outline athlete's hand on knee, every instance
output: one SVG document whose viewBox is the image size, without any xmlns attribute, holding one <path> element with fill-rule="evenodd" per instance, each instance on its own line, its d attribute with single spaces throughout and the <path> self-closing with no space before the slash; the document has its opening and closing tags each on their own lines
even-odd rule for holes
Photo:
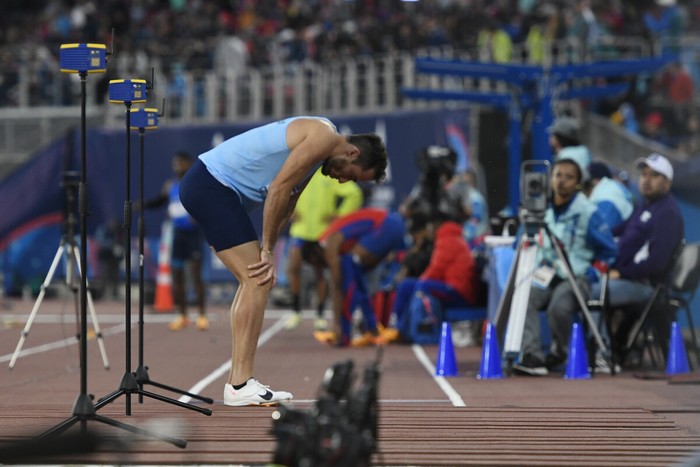
<svg viewBox="0 0 700 467">
<path fill-rule="evenodd" d="M 262 250 L 260 256 L 260 261 L 248 266 L 249 274 L 249 278 L 257 277 L 264 275 L 258 282 L 258 285 L 264 285 L 270 283 L 270 287 L 274 287 L 276 280 L 276 271 L 274 265 L 274 258 L 270 253 L 265 250 Z"/>
</svg>

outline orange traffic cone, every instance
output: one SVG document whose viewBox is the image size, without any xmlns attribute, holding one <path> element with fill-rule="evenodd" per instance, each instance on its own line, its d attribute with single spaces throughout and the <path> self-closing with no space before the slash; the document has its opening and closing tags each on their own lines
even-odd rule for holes
<svg viewBox="0 0 700 467">
<path fill-rule="evenodd" d="M 163 226 L 160 245 L 159 244 L 158 266 L 158 270 L 156 278 L 156 285 L 154 302 L 153 307 L 154 311 L 159 312 L 170 312 L 174 310 L 174 303 L 172 289 L 172 277 L 170 263 L 170 245 L 172 241 L 172 230 L 169 223 Z"/>
</svg>

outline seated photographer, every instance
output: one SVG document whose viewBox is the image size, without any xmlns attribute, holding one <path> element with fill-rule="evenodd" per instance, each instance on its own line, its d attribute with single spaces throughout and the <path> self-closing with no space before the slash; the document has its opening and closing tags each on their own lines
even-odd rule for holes
<svg viewBox="0 0 700 467">
<path fill-rule="evenodd" d="M 378 325 L 370 300 L 366 274 L 391 253 L 405 249 L 404 236 L 405 232 L 404 219 L 397 213 L 391 213 L 383 209 L 364 208 L 349 214 L 338 218 L 331 223 L 319 239 L 319 245 L 323 250 L 323 258 L 330 271 L 334 320 L 331 331 L 316 331 L 313 336 L 321 342 L 341 346 L 353 345 L 358 346 L 385 343 L 396 338 L 396 333 L 385 329 Z M 352 315 L 357 307 L 362 310 L 365 333 L 353 340 L 353 324 Z"/>
<path fill-rule="evenodd" d="M 410 238 L 410 242 L 405 253 L 399 260 L 399 265 L 398 270 L 392 279 L 395 286 L 407 278 L 416 278 L 422 274 L 429 264 L 434 247 L 434 241 L 432 227 L 427 216 L 421 213 L 418 213 L 405 221 L 406 229 Z"/>
<path fill-rule="evenodd" d="M 437 216 L 431 224 L 434 231 L 434 248 L 427 267 L 418 278 L 405 278 L 398 285 L 396 299 L 394 305 L 394 312 L 399 323 L 399 329 L 407 330 L 411 327 L 405 324 L 405 319 L 409 319 L 407 308 L 414 295 L 419 294 L 432 296 L 439 302 L 442 309 L 453 307 L 463 307 L 472 305 L 476 302 L 477 290 L 477 281 L 476 264 L 468 244 L 462 236 L 462 225 L 446 216 Z M 410 341 L 410 336 L 402 335 L 403 340 Z"/>
<path fill-rule="evenodd" d="M 610 268 L 608 288 L 610 308 L 614 310 L 624 308 L 628 311 L 640 312 L 653 293 L 655 285 L 666 279 L 665 275 L 684 234 L 684 222 L 677 204 L 670 192 L 674 175 L 672 165 L 663 155 L 652 154 L 636 163 L 640 173 L 638 185 L 643 199 L 628 219 L 612 230 L 616 237 L 619 253 L 613 269 Z M 614 332 L 616 337 L 613 341 L 620 343 L 625 340 L 629 327 L 630 320 L 626 318 Z M 592 292 L 593 296 L 600 296 L 600 286 L 595 286 Z M 659 339 L 666 339 L 671 332 L 659 332 Z M 660 343 L 662 350 L 669 347 Z M 629 319 L 635 315 L 627 313 Z M 671 323 L 661 323 L 667 326 Z"/>
<path fill-rule="evenodd" d="M 414 215 L 419 213 L 430 217 L 435 212 L 441 209 L 445 211 L 454 209 L 455 205 L 459 206 L 460 212 L 458 222 L 464 222 L 468 219 L 470 210 L 469 193 L 469 184 L 462 180 L 455 177 L 457 157 L 456 153 L 448 147 L 440 146 L 430 146 L 418 152 L 417 157 L 417 165 L 420 170 L 420 178 L 409 194 L 399 207 L 399 213 L 406 219 L 411 219 Z"/>
<path fill-rule="evenodd" d="M 553 195 L 544 214 L 544 222 L 567 256 L 574 277 L 569 277 L 547 235 L 539 231 L 534 240 L 539 243 L 537 262 L 538 266 L 533 275 L 522 341 L 522 359 L 512 367 L 516 373 L 530 375 L 543 376 L 563 363 L 567 358 L 573 316 L 581 309 L 570 281 L 575 281 L 585 298 L 589 295 L 590 284 L 598 279 L 599 273 L 594 267 L 594 263 L 608 264 L 614 260 L 617 250 L 611 231 L 594 205 L 581 193 L 584 170 L 574 159 L 558 158 L 554 164 L 550 182 Z M 541 342 L 539 312 L 546 308 L 553 339 L 551 353 L 545 358 Z"/>
</svg>

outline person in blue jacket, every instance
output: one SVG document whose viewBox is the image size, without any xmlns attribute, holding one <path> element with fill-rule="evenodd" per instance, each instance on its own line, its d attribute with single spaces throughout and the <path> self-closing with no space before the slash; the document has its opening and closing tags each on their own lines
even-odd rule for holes
<svg viewBox="0 0 700 467">
<path fill-rule="evenodd" d="M 254 360 L 269 294 L 276 281 L 276 272 L 273 251 L 278 238 L 294 209 L 297 199 L 316 170 L 321 167 L 322 174 L 343 183 L 349 181 L 379 181 L 384 178 L 388 160 L 383 140 L 375 134 L 341 135 L 331 121 L 322 117 L 299 116 L 274 122 L 250 130 L 227 140 L 201 155 L 181 181 L 180 198 L 185 208 L 204 230 L 205 236 L 219 259 L 235 277 L 239 284 L 231 307 L 232 349 L 230 374 L 224 388 L 224 404 L 231 406 L 258 405 L 272 405 L 292 399 L 292 394 L 286 391 L 274 391 L 253 378 Z M 263 206 L 261 239 L 259 239 L 249 213 Z"/>
<path fill-rule="evenodd" d="M 592 162 L 589 166 L 590 179 L 586 185 L 586 190 L 588 197 L 598 208 L 610 228 L 613 229 L 622 222 L 628 219 L 634 208 L 633 198 L 631 193 L 622 183 L 617 180 L 613 179 L 610 168 L 604 162 Z"/>
<path fill-rule="evenodd" d="M 610 230 L 597 208 L 582 193 L 583 170 L 575 158 L 559 157 L 554 164 L 551 178 L 552 196 L 550 204 L 545 213 L 544 221 L 553 236 L 567 256 L 573 278 L 569 277 L 547 235 L 540 232 L 535 240 L 539 242 L 537 268 L 533 274 L 522 341 L 522 358 L 512 367 L 516 373 L 538 376 L 547 375 L 550 370 L 557 367 L 567 359 L 573 316 L 581 309 L 569 279 L 575 280 L 585 299 L 590 291 L 591 283 L 597 281 L 600 274 L 594 265 L 612 263 L 617 253 L 617 248 Z M 545 356 L 541 344 L 539 311 L 546 309 L 552 334 L 552 345 L 549 354 Z"/>
</svg>

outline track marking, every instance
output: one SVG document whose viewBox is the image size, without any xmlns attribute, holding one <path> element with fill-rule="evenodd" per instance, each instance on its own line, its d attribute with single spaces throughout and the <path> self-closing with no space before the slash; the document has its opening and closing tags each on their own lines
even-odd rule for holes
<svg viewBox="0 0 700 467">
<path fill-rule="evenodd" d="M 419 361 L 433 378 L 438 385 L 448 397 L 454 406 L 459 407 L 466 407 L 465 403 L 461 397 L 447 381 L 444 377 L 435 375 L 435 368 L 428 356 L 420 345 L 413 344 L 411 347 L 416 357 Z"/>
<path fill-rule="evenodd" d="M 231 362 L 230 359 L 223 363 L 215 370 L 186 391 L 193 394 L 198 394 L 210 384 L 228 371 L 229 371 Z M 259 348 L 279 332 L 284 329 L 284 325 L 286 316 L 282 316 L 269 328 L 262 332 L 258 341 L 257 349 Z M 189 396 L 183 395 L 178 400 L 184 403 L 189 403 L 193 399 Z"/>
<path fill-rule="evenodd" d="M 18 355 L 18 358 L 45 352 L 56 349 L 63 348 L 70 345 L 79 345 L 80 340 L 75 336 L 58 341 L 56 341 L 34 347 L 22 349 Z M 121 324 L 112 327 L 100 330 L 103 337 L 123 333 L 125 328 L 125 324 Z M 10 361 L 14 352 L 11 354 L 0 356 L 0 363 Z"/>
</svg>

